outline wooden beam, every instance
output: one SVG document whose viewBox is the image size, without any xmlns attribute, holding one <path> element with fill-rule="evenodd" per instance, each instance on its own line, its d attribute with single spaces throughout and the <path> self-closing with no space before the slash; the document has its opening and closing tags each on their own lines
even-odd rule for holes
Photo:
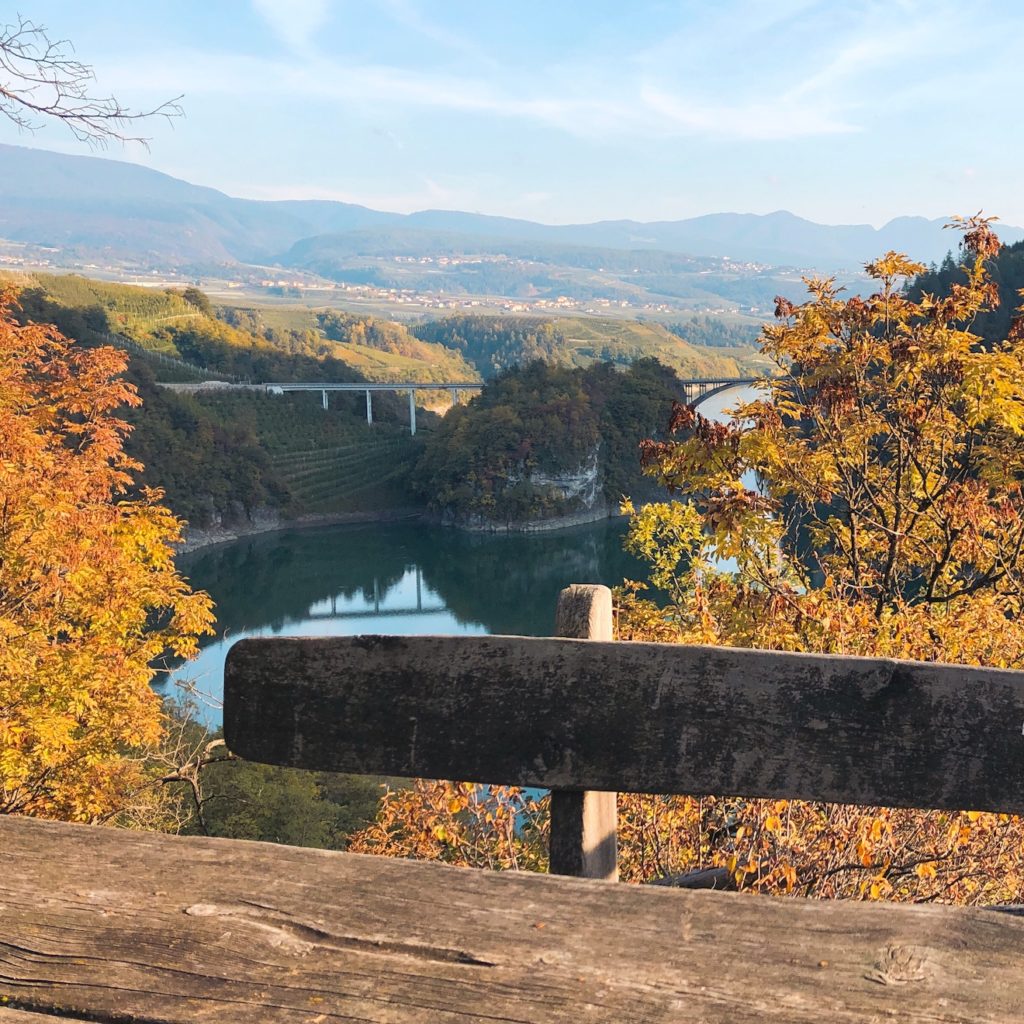
<svg viewBox="0 0 1024 1024">
<path fill-rule="evenodd" d="M 979 909 L 786 899 L 602 883 L 554 876 L 476 871 L 439 865 L 226 840 L 178 837 L 0 816 L 0 907 L 0 999 L 22 1010 L 99 1022 L 186 1024 L 323 1024 L 327 1022 L 579 1024 L 636 1024 L 667 1021 L 692 1024 L 860 1024 L 876 1021 L 1022 1024 L 1021 965 L 1024 961 L 1024 920 Z"/>
<path fill-rule="evenodd" d="M 1024 812 L 1024 673 L 896 661 L 670 645 L 501 637 L 370 637 L 242 639 L 228 653 L 225 677 L 225 732 L 231 750 L 255 761 L 340 772 L 442 778 L 544 787 L 661 793 L 708 793 L 829 800 L 861 804 Z"/>
<path fill-rule="evenodd" d="M 77 1024 L 84 1024 L 81 1018 L 70 1017 L 63 1014 L 57 1015 L 49 1013 L 45 1014 L 39 1014 L 29 1011 L 16 1010 L 0 1006 L 0 1024 L 52 1024 L 56 1021 L 77 1022 Z"/>
<path fill-rule="evenodd" d="M 613 792 L 552 789 L 551 795 L 550 838 L 550 872 L 557 874 L 617 881 L 617 794 Z M 612 595 L 609 587 L 593 585 L 573 585 L 561 591 L 557 605 L 555 636 L 608 642 L 613 639 Z"/>
</svg>

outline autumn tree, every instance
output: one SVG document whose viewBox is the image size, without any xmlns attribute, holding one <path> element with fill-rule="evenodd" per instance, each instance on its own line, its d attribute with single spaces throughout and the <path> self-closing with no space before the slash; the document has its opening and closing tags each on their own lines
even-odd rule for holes
<svg viewBox="0 0 1024 1024">
<path fill-rule="evenodd" d="M 113 347 L 84 348 L 43 324 L 18 325 L 12 293 L 0 295 L 0 811 L 91 822 L 114 814 L 146 781 L 145 751 L 160 741 L 163 728 L 161 701 L 152 688 L 155 663 L 165 655 L 188 656 L 195 652 L 197 636 L 210 631 L 211 605 L 206 594 L 193 594 L 174 567 L 172 544 L 180 538 L 181 524 L 160 502 L 160 491 L 146 490 L 136 499 L 127 495 L 139 465 L 125 455 L 122 444 L 129 428 L 116 414 L 117 408 L 139 404 L 133 388 L 120 379 L 127 357 Z"/>
<path fill-rule="evenodd" d="M 1000 246 L 987 220 L 975 218 L 963 223 L 966 279 L 943 294 L 910 299 L 902 286 L 925 268 L 892 252 L 865 268 L 876 286 L 868 297 L 843 297 L 831 280 L 809 279 L 806 303 L 778 299 L 777 321 L 763 332 L 762 347 L 777 367 L 757 400 L 741 404 L 730 423 L 712 423 L 691 406 L 675 406 L 668 440 L 643 444 L 646 472 L 671 491 L 672 500 L 632 508 L 628 547 L 650 565 L 650 583 L 663 592 L 667 605 L 648 600 L 636 585 L 619 594 L 618 638 L 943 661 L 1024 668 L 1024 625 L 1020 617 L 1024 571 L 1024 330 L 1017 319 L 1005 339 L 987 344 L 970 330 L 975 318 L 997 300 L 987 265 Z M 710 866 L 725 866 L 742 888 L 779 893 L 968 903 L 1022 901 L 1024 878 L 1020 861 L 1024 824 L 1006 815 L 842 806 L 801 801 L 622 794 L 619 801 L 620 875 L 633 882 Z M 355 847 L 481 864 L 480 843 L 490 838 L 489 855 L 498 865 L 510 859 L 509 838 L 487 833 L 488 816 L 466 806 L 467 793 L 453 784 L 432 784 L 388 798 L 374 827 L 355 839 Z"/>
<path fill-rule="evenodd" d="M 1024 334 L 1017 319 L 1007 337 L 989 345 L 971 331 L 973 320 L 999 299 L 987 267 L 1000 246 L 986 219 L 964 220 L 965 280 L 944 294 L 909 299 L 902 286 L 925 268 L 892 251 L 866 268 L 876 287 L 870 296 L 843 298 L 831 280 L 808 279 L 809 300 L 799 305 L 779 298 L 775 324 L 764 329 L 762 347 L 778 368 L 757 400 L 740 405 L 729 424 L 710 422 L 691 406 L 675 407 L 670 440 L 643 445 L 646 469 L 678 497 L 632 512 L 628 547 L 651 563 L 653 582 L 672 596 L 665 612 L 634 597 L 627 600 L 623 622 L 628 634 L 646 638 L 653 628 L 688 643 L 890 657 L 1014 668 L 1024 667 L 1024 494 Z M 1021 874 L 1012 851 L 1020 849 L 1022 825 L 1004 816 L 839 808 L 793 802 L 734 801 L 718 804 L 719 827 L 734 817 L 727 841 L 703 852 L 726 862 L 751 883 L 835 894 L 971 900 L 1021 896 Z M 687 823 L 697 853 L 709 833 L 696 819 L 692 800 L 657 807 Z"/>
<path fill-rule="evenodd" d="M 752 647 L 867 654 L 1019 668 L 1024 652 L 1024 629 L 1019 616 L 1024 578 L 1024 336 L 1019 329 L 991 348 L 969 331 L 973 319 L 997 298 L 985 265 L 1000 247 L 986 220 L 968 221 L 964 244 L 972 258 L 966 282 L 944 296 L 905 297 L 900 286 L 925 268 L 893 252 L 866 267 L 878 290 L 868 297 L 842 298 L 829 280 L 809 280 L 810 300 L 799 306 L 779 298 L 776 324 L 765 328 L 763 347 L 780 372 L 764 384 L 763 397 L 738 407 L 730 424 L 711 423 L 691 406 L 676 406 L 671 425 L 675 438 L 644 444 L 643 459 L 649 472 L 681 499 L 635 513 L 629 545 L 654 561 L 674 595 L 673 616 L 683 639 Z M 681 542 L 669 555 L 658 534 L 670 529 Z"/>
</svg>

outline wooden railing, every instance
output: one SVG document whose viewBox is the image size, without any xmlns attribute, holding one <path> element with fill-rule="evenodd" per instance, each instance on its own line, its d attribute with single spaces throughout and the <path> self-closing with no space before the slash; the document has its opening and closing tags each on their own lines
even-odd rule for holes
<svg viewBox="0 0 1024 1024">
<path fill-rule="evenodd" d="M 435 637 L 360 636 L 325 638 L 258 638 L 242 640 L 229 651 L 225 677 L 225 733 L 229 748 L 252 760 L 316 770 L 450 779 L 548 788 L 673 794 L 724 793 L 753 797 L 796 798 L 872 805 L 1024 812 L 1024 673 L 931 663 L 681 645 L 499 636 Z M 585 609 L 574 613 L 577 620 L 591 620 Z"/>
<path fill-rule="evenodd" d="M 156 1022 L 503 1021 L 875 1022 L 1024 1022 L 1024 919 L 980 909 L 810 901 L 618 885 L 578 879 L 489 872 L 226 840 L 174 837 L 6 818 L 0 826 L 0 1024 L 32 1024 L 36 1011 L 67 1020 Z M 540 786 L 553 789 L 553 864 L 566 872 L 613 877 L 614 791 L 712 793 L 1019 812 L 1024 808 L 1024 673 L 902 662 L 609 641 L 610 609 L 602 588 L 571 588 L 560 604 L 558 631 L 596 639 L 496 637 L 375 637 L 243 640 L 230 650 L 226 675 L 225 729 L 232 749 L 252 759 L 299 768 Z"/>
</svg>

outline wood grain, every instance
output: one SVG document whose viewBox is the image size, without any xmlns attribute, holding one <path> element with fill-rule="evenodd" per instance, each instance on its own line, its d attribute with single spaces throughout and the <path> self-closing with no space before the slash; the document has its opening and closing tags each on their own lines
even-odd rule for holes
<svg viewBox="0 0 1024 1024">
<path fill-rule="evenodd" d="M 56 1021 L 69 1021 L 84 1024 L 81 1018 L 74 1018 L 63 1015 L 39 1014 L 29 1011 L 16 1010 L 0 1006 L 0 1024 L 52 1024 Z"/>
<path fill-rule="evenodd" d="M 1024 919 L 963 908 L 807 901 L 607 884 L 591 880 L 492 872 L 236 841 L 176 837 L 0 817 L 0 997 L 21 1009 L 95 1021 L 145 1024 L 314 1024 L 342 1021 L 439 1024 L 455 1022 L 757 1024 L 844 1024 L 889 1021 L 905 1024 L 1021 1024 Z"/>
<path fill-rule="evenodd" d="M 225 732 L 233 751 L 256 761 L 343 772 L 439 778 L 556 788 L 805 798 L 875 805 L 1024 812 L 1024 673 L 920 663 L 687 646 L 508 637 L 366 637 L 320 639 L 246 638 L 229 651 L 225 676 Z"/>
<path fill-rule="evenodd" d="M 613 792 L 552 789 L 550 804 L 550 833 L 549 860 L 551 873 L 613 881 L 618 881 L 617 850 L 617 794 Z M 555 634 L 560 637 L 604 641 L 613 640 L 613 610 L 611 590 L 607 586 L 577 584 L 561 590 L 557 604 Z"/>
</svg>

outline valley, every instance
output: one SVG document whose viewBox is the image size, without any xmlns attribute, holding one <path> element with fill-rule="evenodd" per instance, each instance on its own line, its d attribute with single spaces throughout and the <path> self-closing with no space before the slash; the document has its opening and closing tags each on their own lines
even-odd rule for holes
<svg viewBox="0 0 1024 1024">
<path fill-rule="evenodd" d="M 134 164 L 0 144 L 0 266 L 28 272 L 73 271 L 93 277 L 157 288 L 198 285 L 222 302 L 323 306 L 403 321 L 458 313 L 644 319 L 668 324 L 705 314 L 744 328 L 769 316 L 776 295 L 798 293 L 807 274 L 833 275 L 851 293 L 863 286 L 862 263 L 889 248 L 939 263 L 953 244 L 941 221 L 903 216 L 883 226 L 817 224 L 783 211 L 765 215 L 726 213 L 655 223 L 624 221 L 556 225 L 442 209 L 400 214 L 329 200 L 257 201 L 232 197 Z M 1024 229 L 1002 227 L 1004 241 L 1024 239 Z"/>
<path fill-rule="evenodd" d="M 142 465 L 135 486 L 160 488 L 173 512 L 190 523 L 189 548 L 298 521 L 321 522 L 415 514 L 478 529 L 518 529 L 598 518 L 615 511 L 620 498 L 642 486 L 635 447 L 666 424 L 673 399 L 683 397 L 679 379 L 751 377 L 768 366 L 754 351 L 754 338 L 709 318 L 692 322 L 704 345 L 686 341 L 686 325 L 603 317 L 456 315 L 400 322 L 326 307 L 220 301 L 195 286 L 143 288 L 78 275 L 6 271 L 5 281 L 17 289 L 23 318 L 52 323 L 84 346 L 113 345 L 129 353 L 128 380 L 137 388 L 143 406 L 123 412 L 131 428 L 126 450 Z M 416 391 L 417 436 L 410 436 L 410 407 L 405 393 L 376 392 L 369 424 L 363 391 L 333 392 L 325 409 L 315 383 L 401 383 L 486 382 L 485 394 L 454 410 L 448 390 Z M 276 395 L 256 386 L 266 381 L 309 383 L 315 390 Z M 583 472 L 583 492 L 571 482 Z"/>
</svg>

